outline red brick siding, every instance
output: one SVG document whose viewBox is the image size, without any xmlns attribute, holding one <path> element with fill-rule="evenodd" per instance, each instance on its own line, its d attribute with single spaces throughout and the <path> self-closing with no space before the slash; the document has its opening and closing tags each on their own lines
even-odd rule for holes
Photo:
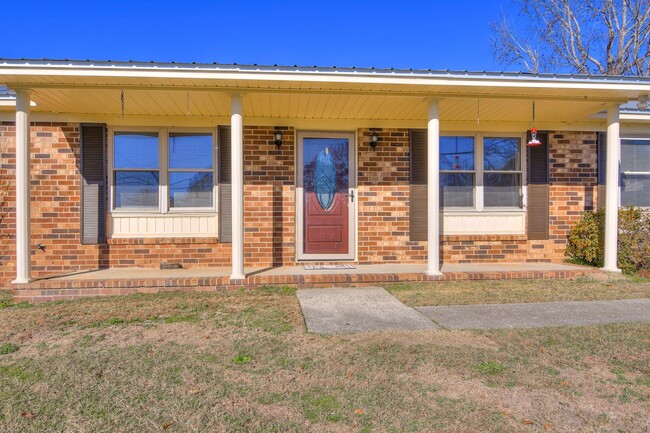
<svg viewBox="0 0 650 433">
<path fill-rule="evenodd" d="M 295 256 L 294 238 L 295 234 L 295 181 L 294 172 L 295 132 L 292 128 L 283 128 L 283 142 L 279 149 L 274 145 L 274 134 L 275 128 L 246 126 L 244 130 L 244 225 L 245 233 L 244 260 L 246 266 L 267 266 L 293 263 Z"/>
<path fill-rule="evenodd" d="M 109 267 L 140 267 L 144 268 L 159 267 L 161 263 L 180 263 L 184 267 L 199 267 L 222 266 L 228 265 L 231 261 L 231 244 L 219 244 L 216 238 L 168 238 L 160 239 L 141 238 L 137 239 L 108 239 L 108 245 L 102 247 L 102 253 L 106 258 Z"/>
<path fill-rule="evenodd" d="M 414 242 L 409 240 L 409 189 L 410 175 L 409 134 L 408 130 L 390 129 L 375 130 L 380 139 L 376 148 L 372 150 L 369 144 L 371 131 L 367 129 L 360 129 L 358 133 L 358 255 L 359 263 L 416 263 L 425 261 L 427 255 L 426 242 Z"/>
</svg>

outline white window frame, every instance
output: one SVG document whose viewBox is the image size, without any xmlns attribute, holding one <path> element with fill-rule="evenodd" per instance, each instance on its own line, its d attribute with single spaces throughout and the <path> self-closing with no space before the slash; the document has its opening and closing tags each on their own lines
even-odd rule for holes
<svg viewBox="0 0 650 433">
<path fill-rule="evenodd" d="M 474 207 L 443 207 L 443 212 L 449 214 L 472 214 L 481 213 L 485 214 L 494 213 L 522 213 L 526 212 L 526 169 L 525 134 L 509 132 L 489 132 L 483 133 L 459 131 L 448 132 L 446 131 L 439 135 L 449 137 L 473 137 L 475 158 L 474 165 L 475 171 L 461 170 L 441 170 L 440 173 L 473 173 L 475 177 L 474 194 Z M 503 173 L 520 174 L 521 178 L 520 196 L 521 198 L 521 207 L 484 207 L 484 177 L 485 171 L 483 166 L 484 148 L 483 138 L 515 138 L 519 139 L 520 145 L 520 170 L 516 171 L 488 171 L 491 173 Z"/>
<path fill-rule="evenodd" d="M 525 174 L 524 170 L 526 165 L 524 151 L 525 136 L 518 134 L 513 135 L 509 134 L 491 133 L 481 134 L 481 143 L 480 148 L 481 158 L 480 162 L 481 174 L 481 210 L 488 209 L 488 211 L 503 211 L 524 210 L 525 206 L 524 199 L 525 195 L 524 192 L 525 188 L 524 184 L 525 180 Z M 503 174 L 519 174 L 520 180 L 519 200 L 521 204 L 520 206 L 512 207 L 486 207 L 484 201 L 484 176 L 486 173 Z M 485 170 L 483 166 L 484 152 L 484 144 L 483 140 L 486 138 L 515 138 L 519 140 L 520 166 L 520 170 Z"/>
<path fill-rule="evenodd" d="M 619 200 L 618 207 L 624 206 L 622 204 L 622 179 L 624 174 L 631 175 L 635 175 L 650 176 L 650 170 L 645 172 L 640 172 L 624 171 L 620 160 L 619 162 L 619 192 L 618 196 Z M 621 135 L 620 137 L 621 153 L 620 157 L 622 161 L 622 145 L 624 140 L 633 140 L 646 141 L 650 143 L 650 136 L 628 135 Z M 644 207 L 634 204 L 631 206 L 639 207 L 643 209 L 650 209 L 650 207 Z"/>
<path fill-rule="evenodd" d="M 465 137 L 473 139 L 474 155 L 474 170 L 447 170 L 439 169 L 440 177 L 444 174 L 472 174 L 474 177 L 473 192 L 472 190 L 473 198 L 473 205 L 465 207 L 453 206 L 443 207 L 443 209 L 447 209 L 451 211 L 476 211 L 478 206 L 478 197 L 477 190 L 478 180 L 477 151 L 478 153 L 476 138 L 476 134 L 464 134 L 461 133 L 457 134 L 439 134 L 443 137 Z"/>
<path fill-rule="evenodd" d="M 218 205 L 218 163 L 217 128 L 191 128 L 157 127 L 111 126 L 108 129 L 108 147 L 107 170 L 109 186 L 109 203 L 110 213 L 115 215 L 134 214 L 152 215 L 179 214 L 212 214 L 217 213 Z M 129 132 L 158 133 L 159 176 L 160 176 L 158 208 L 115 208 L 115 186 L 114 171 L 121 171 L 114 168 L 114 136 L 116 132 Z M 209 207 L 196 207 L 170 208 L 169 197 L 169 134 L 174 132 L 211 134 L 212 138 L 213 205 Z M 206 170 L 191 170 L 195 171 L 208 171 Z M 174 169 L 173 171 L 184 171 Z"/>
</svg>

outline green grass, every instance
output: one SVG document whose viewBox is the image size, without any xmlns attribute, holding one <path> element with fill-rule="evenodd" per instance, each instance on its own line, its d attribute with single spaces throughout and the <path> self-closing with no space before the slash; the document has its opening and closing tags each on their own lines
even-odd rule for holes
<svg viewBox="0 0 650 433">
<path fill-rule="evenodd" d="M 479 281 L 435 283 L 401 283 L 383 285 L 387 290 L 407 305 L 418 306 L 509 303 L 566 301 L 630 299 L 650 297 L 650 280 L 636 276 L 628 277 L 619 276 L 599 281 L 589 277 L 579 277 L 572 280 L 556 279 Z"/>
<path fill-rule="evenodd" d="M 477 364 L 477 369 L 481 374 L 492 375 L 503 373 L 506 369 L 505 365 L 501 363 L 492 361 L 485 361 Z"/>
<path fill-rule="evenodd" d="M 246 364 L 252 361 L 252 357 L 247 355 L 241 354 L 239 354 L 233 358 L 233 361 L 234 363 L 239 365 Z"/>
<path fill-rule="evenodd" d="M 13 295 L 11 290 L 0 290 L 0 310 L 10 308 L 26 308 L 31 305 L 26 302 L 22 302 L 16 303 L 12 300 Z"/>
<path fill-rule="evenodd" d="M 262 289 L 206 293 L 171 293 L 93 299 L 0 309 L 0 340 L 20 346 L 20 350 L 0 358 L 0 432 L 177 432 L 200 431 L 239 432 L 493 432 L 548 431 L 595 431 L 647 431 L 647 409 L 650 399 L 650 324 L 627 324 L 590 327 L 487 331 L 396 331 L 354 335 L 324 336 L 307 334 L 293 289 L 268 287 Z M 438 285 L 447 300 L 455 290 L 462 298 L 465 288 L 455 285 Z M 533 282 L 520 282 L 521 287 L 507 286 L 509 292 L 532 292 Z M 613 283 L 613 293 L 644 291 Z M 414 287 L 395 290 L 407 295 Z M 579 286 L 577 294 L 588 290 Z"/>
<path fill-rule="evenodd" d="M 4 344 L 0 344 L 0 355 L 5 355 L 13 353 L 17 351 L 18 351 L 19 347 L 16 345 L 12 343 L 2 343 Z"/>
</svg>

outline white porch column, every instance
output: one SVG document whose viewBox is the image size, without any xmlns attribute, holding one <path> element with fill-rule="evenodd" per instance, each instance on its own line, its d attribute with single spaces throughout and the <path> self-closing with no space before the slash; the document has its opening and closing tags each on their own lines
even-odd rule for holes
<svg viewBox="0 0 650 433">
<path fill-rule="evenodd" d="M 602 270 L 612 272 L 622 272 L 617 266 L 618 213 L 619 203 L 619 175 L 620 153 L 620 139 L 619 104 L 612 104 L 608 107 L 607 114 L 606 176 L 605 230 L 604 243 L 604 265 Z"/>
<path fill-rule="evenodd" d="M 16 278 L 12 283 L 27 283 L 31 280 L 30 215 L 30 183 L 29 179 L 30 167 L 30 90 L 16 90 L 16 167 L 15 171 L 16 181 Z"/>
<path fill-rule="evenodd" d="M 440 268 L 440 220 L 439 195 L 440 185 L 439 158 L 440 136 L 439 109 L 439 101 L 435 99 L 429 101 L 428 114 L 427 166 L 428 168 L 427 178 L 428 220 L 428 260 L 427 275 L 442 275 Z"/>
<path fill-rule="evenodd" d="M 243 131 L 242 100 L 240 95 L 232 95 L 231 100 L 231 173 L 232 195 L 232 269 L 231 280 L 241 280 L 245 278 L 244 269 L 244 222 L 243 199 Z"/>
</svg>

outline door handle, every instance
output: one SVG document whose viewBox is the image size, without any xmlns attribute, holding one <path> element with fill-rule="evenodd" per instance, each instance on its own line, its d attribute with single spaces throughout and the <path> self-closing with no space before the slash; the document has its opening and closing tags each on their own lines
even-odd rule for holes
<svg viewBox="0 0 650 433">
<path fill-rule="evenodd" d="M 351 192 L 346 194 L 346 196 L 350 198 L 352 203 L 353 201 L 354 203 L 354 191 L 352 190 Z"/>
</svg>

